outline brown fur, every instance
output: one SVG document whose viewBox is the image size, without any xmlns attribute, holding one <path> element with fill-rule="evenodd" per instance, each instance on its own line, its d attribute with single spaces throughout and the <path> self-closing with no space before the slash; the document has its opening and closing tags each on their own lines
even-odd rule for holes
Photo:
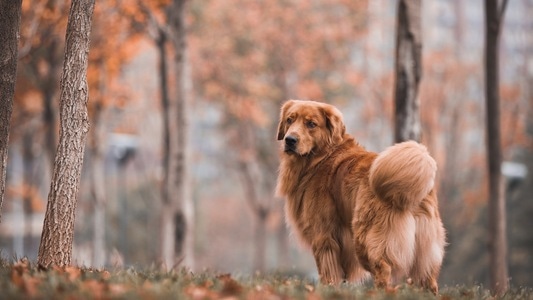
<svg viewBox="0 0 533 300">
<path fill-rule="evenodd" d="M 437 280 L 444 253 L 445 235 L 439 214 L 436 194 L 433 189 L 436 170 L 436 163 L 429 155 L 425 147 L 415 142 L 408 142 L 397 144 L 378 154 L 367 151 L 345 132 L 342 115 L 334 106 L 312 101 L 289 100 L 282 107 L 277 140 L 283 140 L 277 188 L 277 194 L 286 198 L 285 210 L 287 220 L 302 243 L 311 247 L 322 283 L 335 284 L 345 280 L 354 282 L 363 281 L 369 271 L 378 287 L 392 288 L 393 281 L 405 276 L 413 277 L 414 282 L 436 293 L 438 289 Z"/>
</svg>

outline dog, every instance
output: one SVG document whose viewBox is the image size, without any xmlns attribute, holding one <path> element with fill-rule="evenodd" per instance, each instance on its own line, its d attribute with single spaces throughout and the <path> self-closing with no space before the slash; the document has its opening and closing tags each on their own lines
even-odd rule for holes
<svg viewBox="0 0 533 300">
<path fill-rule="evenodd" d="M 312 251 L 322 284 L 338 284 L 345 281 L 361 283 L 371 275 L 376 287 L 392 289 L 399 279 L 409 277 L 410 281 L 437 294 L 438 290 L 437 282 L 444 254 L 445 232 L 439 213 L 437 196 L 434 187 L 437 166 L 425 147 L 414 141 L 403 142 L 392 146 L 379 154 L 367 151 L 347 133 L 341 112 L 334 106 L 319 102 L 304 100 L 289 100 L 282 105 L 277 135 L 277 140 L 281 141 L 280 154 L 280 164 L 276 190 L 277 196 L 285 198 L 285 212 L 287 222 L 298 239 Z"/>
</svg>

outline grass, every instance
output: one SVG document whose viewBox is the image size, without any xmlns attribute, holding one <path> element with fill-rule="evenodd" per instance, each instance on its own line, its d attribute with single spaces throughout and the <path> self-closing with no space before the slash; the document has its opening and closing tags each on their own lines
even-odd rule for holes
<svg viewBox="0 0 533 300">
<path fill-rule="evenodd" d="M 359 286 L 344 284 L 336 287 L 321 285 L 309 280 L 296 277 L 289 277 L 281 275 L 249 276 L 236 276 L 206 272 L 194 274 L 183 269 L 175 271 L 166 272 L 159 270 L 118 269 L 113 271 L 74 267 L 42 269 L 23 259 L 15 262 L 0 261 L 0 299 L 222 299 L 382 299 L 533 299 L 533 290 L 529 288 L 515 288 L 499 298 L 492 297 L 489 291 L 481 286 L 465 286 L 441 287 L 440 295 L 436 297 L 429 293 L 409 286 L 400 286 L 394 293 L 375 289 L 370 286 Z"/>
</svg>

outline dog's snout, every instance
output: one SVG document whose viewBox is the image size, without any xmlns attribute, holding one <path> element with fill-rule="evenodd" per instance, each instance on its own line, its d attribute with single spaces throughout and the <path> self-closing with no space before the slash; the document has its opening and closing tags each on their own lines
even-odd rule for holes
<svg viewBox="0 0 533 300">
<path fill-rule="evenodd" d="M 285 137 L 285 142 L 286 146 L 292 147 L 295 146 L 298 141 L 299 140 L 295 137 L 290 135 Z"/>
</svg>

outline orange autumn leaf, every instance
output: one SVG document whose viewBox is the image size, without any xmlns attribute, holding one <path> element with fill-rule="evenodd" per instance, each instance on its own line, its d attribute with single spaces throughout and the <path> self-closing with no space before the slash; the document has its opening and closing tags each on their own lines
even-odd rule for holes
<svg viewBox="0 0 533 300">
<path fill-rule="evenodd" d="M 64 271 L 67 276 L 68 280 L 71 281 L 78 280 L 80 277 L 82 273 L 82 270 L 78 267 L 70 266 L 68 266 L 64 268 Z"/>
</svg>

